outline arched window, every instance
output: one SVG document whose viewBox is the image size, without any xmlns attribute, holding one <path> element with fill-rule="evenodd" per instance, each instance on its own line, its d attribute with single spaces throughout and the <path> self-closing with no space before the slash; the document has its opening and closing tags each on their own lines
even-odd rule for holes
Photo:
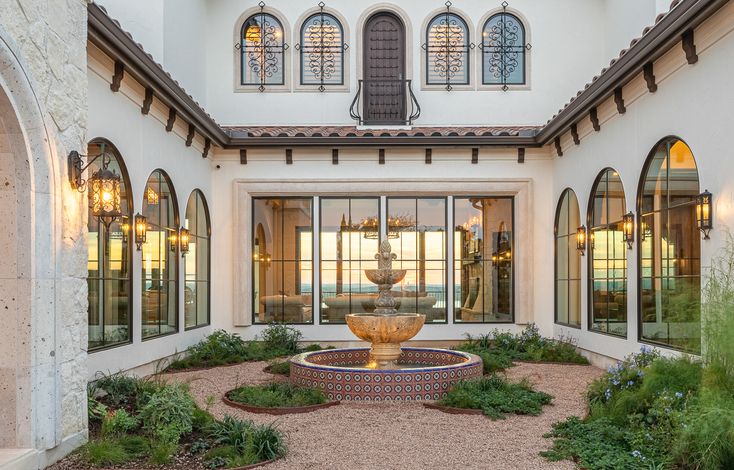
<svg viewBox="0 0 734 470">
<path fill-rule="evenodd" d="M 640 269 L 639 297 L 640 319 L 640 339 L 692 352 L 700 352 L 701 323 L 700 318 L 701 287 L 700 268 L 700 236 L 696 223 L 696 197 L 699 193 L 699 182 L 696 162 L 689 147 L 682 141 L 674 137 L 662 140 L 651 153 L 645 166 L 638 195 L 638 231 L 640 243 L 639 255 Z"/>
<path fill-rule="evenodd" d="M 453 13 L 447 8 L 446 12 L 440 14 L 433 18 L 428 25 L 426 32 L 426 41 L 423 46 L 426 54 L 426 85 L 444 85 L 450 91 L 453 85 L 469 84 L 469 50 L 475 46 L 469 42 L 469 32 L 466 22 L 459 16 Z"/>
<path fill-rule="evenodd" d="M 581 223 L 578 201 L 575 192 L 569 188 L 564 191 L 559 202 L 556 214 L 555 229 L 555 280 L 556 303 L 555 312 L 555 323 L 576 327 L 581 326 L 581 278 L 580 274 L 581 266 L 581 255 L 577 249 L 576 232 Z"/>
<path fill-rule="evenodd" d="M 122 157 L 114 145 L 103 139 L 96 139 L 88 144 L 88 155 L 104 155 L 91 163 L 87 171 L 91 175 L 103 166 L 103 157 L 108 162 L 107 168 L 121 177 L 120 194 L 120 207 L 123 215 L 113 221 L 107 226 L 94 216 L 90 205 L 88 216 L 88 346 L 90 351 L 115 345 L 129 343 L 132 339 L 131 317 L 132 303 L 131 299 L 132 235 L 130 228 L 132 224 L 133 205 L 130 181 Z"/>
<path fill-rule="evenodd" d="M 201 191 L 195 189 L 188 199 L 184 222 L 184 226 L 189 232 L 189 250 L 184 257 L 184 265 L 185 281 L 184 296 L 185 328 L 192 328 L 210 324 L 210 296 L 209 292 L 210 266 L 210 223 L 208 207 Z"/>
<path fill-rule="evenodd" d="M 480 47 L 482 52 L 482 83 L 486 85 L 501 85 L 503 90 L 507 90 L 509 85 L 524 85 L 526 81 L 526 55 L 531 47 L 527 42 L 525 27 L 520 19 L 513 14 L 504 11 L 492 16 L 485 22 L 482 32 L 482 42 Z"/>
<path fill-rule="evenodd" d="M 626 336 L 627 326 L 627 246 L 623 236 L 623 217 L 626 211 L 624 188 L 619 173 L 612 169 L 605 169 L 598 177 L 593 188 L 589 206 L 588 222 L 590 250 L 589 263 L 589 291 L 590 313 L 589 329 L 615 335 Z"/>
<path fill-rule="evenodd" d="M 280 21 L 272 15 L 261 10 L 258 14 L 250 16 L 243 24 L 240 33 L 241 67 L 241 84 L 258 86 L 260 91 L 264 91 L 267 85 L 285 85 L 285 65 L 284 54 L 288 47 L 284 40 L 284 29 Z"/>
<path fill-rule="evenodd" d="M 324 12 L 323 7 L 320 12 L 310 16 L 302 25 L 300 35 L 300 43 L 295 46 L 300 52 L 300 84 L 305 85 L 318 85 L 320 91 L 324 91 L 326 85 L 344 85 L 344 51 L 349 47 L 344 42 L 343 27 L 336 17 Z"/>
<path fill-rule="evenodd" d="M 178 234 L 178 208 L 176 196 L 168 175 L 161 170 L 156 170 L 148 178 L 143 196 L 142 213 L 147 219 L 147 239 L 142 248 L 142 337 L 145 339 L 178 331 L 178 272 L 179 246 L 177 242 Z"/>
</svg>

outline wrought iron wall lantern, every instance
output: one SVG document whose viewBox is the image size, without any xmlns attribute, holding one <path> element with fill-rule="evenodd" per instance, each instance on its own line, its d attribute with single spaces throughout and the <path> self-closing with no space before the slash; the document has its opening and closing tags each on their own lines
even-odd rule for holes
<svg viewBox="0 0 734 470">
<path fill-rule="evenodd" d="M 122 216 L 121 205 L 121 177 L 114 170 L 108 169 L 113 157 L 105 152 L 105 143 L 101 144 L 102 152 L 96 155 L 83 155 L 76 151 L 71 151 L 68 156 L 68 176 L 71 187 L 82 193 L 89 189 L 90 206 L 93 216 L 98 218 L 108 228 L 115 219 Z M 88 180 L 83 179 L 83 174 L 98 158 L 102 158 L 102 166 L 90 176 Z M 85 166 L 83 158 L 88 158 Z"/>
<path fill-rule="evenodd" d="M 190 247 L 190 231 L 182 226 L 179 230 L 178 238 L 180 246 L 180 251 L 184 257 L 189 251 Z"/>
<path fill-rule="evenodd" d="M 253 257 L 254 262 L 259 263 L 263 267 L 267 269 L 270 265 L 272 259 L 271 255 L 266 252 L 266 253 L 263 254 L 257 253 L 254 254 Z"/>
<path fill-rule="evenodd" d="M 628 249 L 632 249 L 633 244 L 635 239 L 634 228 L 635 230 L 635 216 L 631 211 L 623 216 L 623 240 L 627 243 Z"/>
<path fill-rule="evenodd" d="M 178 248 L 178 232 L 175 230 L 171 230 L 171 233 L 168 238 L 169 244 L 170 249 L 172 253 L 175 253 L 177 248 Z"/>
<path fill-rule="evenodd" d="M 710 239 L 709 234 L 713 227 L 713 218 L 712 195 L 708 190 L 706 190 L 697 196 L 696 201 L 696 216 L 698 229 L 703 233 L 705 241 L 706 240 Z"/>
<path fill-rule="evenodd" d="M 576 239 L 577 249 L 582 256 L 585 255 L 586 248 L 587 242 L 587 228 L 583 225 L 577 228 Z"/>
<path fill-rule="evenodd" d="M 138 251 L 141 251 L 142 245 L 146 243 L 147 235 L 147 218 L 138 213 L 136 214 L 134 219 L 135 233 L 135 241 Z"/>
</svg>

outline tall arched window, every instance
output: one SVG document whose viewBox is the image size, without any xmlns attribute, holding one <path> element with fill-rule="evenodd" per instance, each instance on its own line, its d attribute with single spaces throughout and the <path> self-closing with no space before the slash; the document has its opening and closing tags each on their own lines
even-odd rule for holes
<svg viewBox="0 0 734 470">
<path fill-rule="evenodd" d="M 623 217 L 626 211 L 624 188 L 618 172 L 609 168 L 601 172 L 594 185 L 590 201 L 588 218 L 590 250 L 589 263 L 589 290 L 590 314 L 589 329 L 595 331 L 626 337 L 627 327 L 627 247 L 623 237 Z"/>
<path fill-rule="evenodd" d="M 519 17 L 504 11 L 490 17 L 486 22 L 482 30 L 482 42 L 480 46 L 482 53 L 482 83 L 486 85 L 501 85 L 503 90 L 507 90 L 509 85 L 524 85 L 526 81 L 526 55 L 531 47 L 527 42 L 525 27 Z"/>
<path fill-rule="evenodd" d="M 132 234 L 130 229 L 132 225 L 133 203 L 129 177 L 120 153 L 110 142 L 103 139 L 96 139 L 88 144 L 88 155 L 104 155 L 93 162 L 87 170 L 90 175 L 102 168 L 102 158 L 108 159 L 107 168 L 121 177 L 120 194 L 120 207 L 123 215 L 113 221 L 107 226 L 94 216 L 90 205 L 88 216 L 88 346 L 89 351 L 101 348 L 128 343 L 132 340 L 131 318 L 132 304 L 131 298 Z"/>
<path fill-rule="evenodd" d="M 423 46 L 426 54 L 426 85 L 445 85 L 447 90 L 451 90 L 452 85 L 464 85 L 469 84 L 470 71 L 469 66 L 469 50 L 475 46 L 469 42 L 469 30 L 465 21 L 459 16 L 453 13 L 447 8 L 446 12 L 437 15 L 429 22 L 426 32 L 426 41 Z"/>
<path fill-rule="evenodd" d="M 323 7 L 320 12 L 310 16 L 302 25 L 300 35 L 300 43 L 295 46 L 300 52 L 300 84 L 305 85 L 318 85 L 320 91 L 324 91 L 328 85 L 344 85 L 344 52 L 348 47 L 344 42 L 343 27 L 336 17 L 324 12 Z"/>
<path fill-rule="evenodd" d="M 208 207 L 201 191 L 195 189 L 188 199 L 184 222 L 184 226 L 189 232 L 189 250 L 184 257 L 184 267 L 185 279 L 184 296 L 185 328 L 192 328 L 210 324 L 210 296 L 209 292 L 210 264 L 210 223 Z"/>
<path fill-rule="evenodd" d="M 555 261 L 555 296 L 556 300 L 555 315 L 555 323 L 576 327 L 581 327 L 581 278 L 580 274 L 581 266 L 581 255 L 577 249 L 576 232 L 581 223 L 578 201 L 575 192 L 569 188 L 564 191 L 559 202 L 556 214 L 555 229 L 556 256 Z"/>
<path fill-rule="evenodd" d="M 638 194 L 640 284 L 639 282 L 640 339 L 692 352 L 700 352 L 701 343 L 700 296 L 701 289 L 700 268 L 700 236 L 696 223 L 696 197 L 699 193 L 699 180 L 696 162 L 689 147 L 678 138 L 670 137 L 661 141 L 651 153 L 646 163 Z"/>
<path fill-rule="evenodd" d="M 178 273 L 179 245 L 177 241 L 179 216 L 176 196 L 168 175 L 161 170 L 156 170 L 148 178 L 143 196 L 142 213 L 147 219 L 147 240 L 142 249 L 142 337 L 145 339 L 178 331 Z"/>
<path fill-rule="evenodd" d="M 272 15 L 262 11 L 251 16 L 243 23 L 240 33 L 240 41 L 238 45 L 241 51 L 241 84 L 258 86 L 260 91 L 264 91 L 267 85 L 285 85 L 285 65 L 284 54 L 288 47 L 284 40 L 284 29 L 280 21 Z"/>
</svg>

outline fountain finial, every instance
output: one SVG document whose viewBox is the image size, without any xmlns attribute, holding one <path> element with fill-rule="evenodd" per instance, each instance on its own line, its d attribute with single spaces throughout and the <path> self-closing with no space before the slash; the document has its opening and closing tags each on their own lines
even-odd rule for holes
<svg viewBox="0 0 734 470">
<path fill-rule="evenodd" d="M 388 239 L 383 239 L 379 246 L 379 252 L 375 254 L 375 257 L 378 261 L 378 269 L 383 270 L 392 270 L 392 261 L 398 258 L 397 257 L 396 253 L 392 253 L 392 249 Z"/>
</svg>

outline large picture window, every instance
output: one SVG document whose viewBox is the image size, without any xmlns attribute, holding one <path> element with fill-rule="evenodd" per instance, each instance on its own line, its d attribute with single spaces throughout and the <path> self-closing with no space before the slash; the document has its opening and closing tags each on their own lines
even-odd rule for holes
<svg viewBox="0 0 734 470">
<path fill-rule="evenodd" d="M 696 197 L 699 193 L 699 181 L 696 163 L 690 148 L 682 141 L 676 138 L 666 138 L 654 149 L 645 166 L 638 199 L 640 258 L 639 304 L 640 312 L 640 339 L 682 350 L 699 353 L 701 348 L 701 321 L 700 236 L 696 223 Z"/>
<path fill-rule="evenodd" d="M 184 226 L 189 232 L 189 250 L 184 257 L 184 273 L 185 277 L 184 294 L 184 318 L 185 328 L 192 328 L 210 324 L 210 294 L 209 290 L 210 264 L 210 230 L 209 211 L 204 197 L 200 190 L 194 190 L 188 200 L 185 215 Z"/>
<path fill-rule="evenodd" d="M 504 11 L 490 17 L 484 25 L 482 32 L 482 42 L 480 46 L 482 53 L 482 83 L 486 85 L 501 85 L 505 91 L 509 85 L 524 85 L 526 81 L 526 55 L 531 46 L 526 42 L 526 29 L 519 17 Z"/>
<path fill-rule="evenodd" d="M 426 314 L 426 323 L 441 323 L 447 321 L 446 286 L 446 259 L 447 227 L 446 198 L 418 198 L 388 197 L 386 226 L 388 239 L 397 258 L 393 265 L 394 269 L 407 269 L 407 274 L 401 283 L 393 287 L 393 296 L 399 301 L 398 312 Z"/>
<path fill-rule="evenodd" d="M 284 30 L 280 21 L 272 15 L 261 11 L 261 12 L 251 16 L 243 23 L 240 34 L 240 42 L 238 46 L 241 52 L 241 85 L 257 85 L 262 92 L 269 85 L 285 85 L 285 63 L 284 56 L 288 46 L 284 41 Z"/>
<path fill-rule="evenodd" d="M 313 319 L 313 273 L 312 198 L 253 198 L 253 225 L 254 233 L 252 250 L 253 256 L 253 310 L 255 323 L 311 323 Z"/>
<path fill-rule="evenodd" d="M 168 175 L 161 170 L 155 170 L 148 179 L 143 197 L 142 212 L 148 223 L 146 243 L 142 245 L 142 299 L 141 306 L 143 339 L 178 332 L 178 270 L 179 246 L 177 242 L 178 230 L 178 208 L 176 196 Z"/>
<path fill-rule="evenodd" d="M 447 91 L 451 89 L 452 85 L 469 84 L 469 50 L 475 46 L 469 42 L 468 28 L 465 21 L 457 15 L 448 11 L 438 15 L 431 20 L 426 31 L 426 41 L 423 46 L 426 56 L 426 85 L 445 85 Z"/>
<path fill-rule="evenodd" d="M 367 279 L 364 273 L 364 269 L 376 269 L 377 263 L 374 257 L 378 250 L 380 232 L 379 227 L 379 198 L 320 198 L 321 212 L 320 250 L 321 258 L 321 323 L 345 323 L 345 314 L 372 312 L 377 295 L 377 286 Z"/>
<path fill-rule="evenodd" d="M 576 237 L 577 229 L 581 225 L 578 201 L 574 190 L 566 189 L 562 195 L 557 209 L 555 227 L 555 297 L 556 301 L 555 312 L 555 322 L 559 324 L 576 327 L 580 327 L 581 323 L 581 255 L 577 249 L 577 241 Z"/>
<path fill-rule="evenodd" d="M 619 174 L 614 169 L 606 169 L 599 176 L 593 188 L 589 208 L 588 218 L 590 251 L 589 261 L 590 270 L 589 274 L 590 330 L 621 336 L 627 335 L 627 245 L 623 236 L 623 217 L 626 211 L 624 188 Z"/>
<path fill-rule="evenodd" d="M 513 198 L 457 197 L 454 201 L 454 314 L 455 322 L 470 323 L 490 323 L 513 322 Z"/>
<path fill-rule="evenodd" d="M 303 24 L 301 30 L 301 42 L 296 47 L 300 53 L 301 85 L 318 85 L 321 91 L 325 91 L 325 86 L 332 85 L 342 85 L 344 81 L 344 53 L 347 47 L 344 41 L 342 24 L 332 15 L 322 11 L 309 17 Z"/>
<path fill-rule="evenodd" d="M 107 226 L 91 213 L 93 208 L 89 207 L 88 222 L 88 347 L 90 351 L 111 346 L 128 343 L 132 340 L 131 319 L 131 286 L 132 246 L 131 233 L 133 206 L 129 178 L 123 160 L 116 148 L 108 141 L 97 139 L 88 144 L 88 155 L 104 155 L 92 163 L 87 170 L 90 175 L 102 168 L 103 158 L 108 162 L 107 168 L 121 177 L 120 192 L 120 205 L 122 216 L 113 221 Z"/>
</svg>

